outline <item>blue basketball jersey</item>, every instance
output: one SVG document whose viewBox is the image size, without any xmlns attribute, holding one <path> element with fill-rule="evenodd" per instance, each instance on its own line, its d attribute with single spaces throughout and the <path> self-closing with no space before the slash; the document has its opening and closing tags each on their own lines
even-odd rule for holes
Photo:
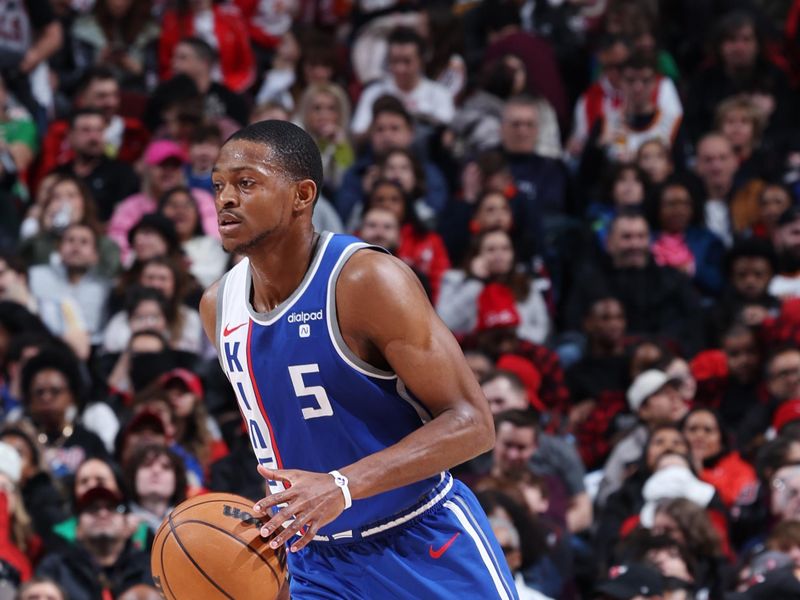
<svg viewBox="0 0 800 600">
<path fill-rule="evenodd" d="M 293 294 L 273 310 L 265 313 L 255 312 L 251 303 L 252 284 L 249 261 L 244 259 L 224 276 L 219 287 L 217 315 L 217 342 L 221 365 L 234 389 L 258 461 L 268 467 L 323 472 L 341 468 L 392 445 L 423 425 L 432 416 L 394 373 L 382 371 L 364 362 L 347 347 L 339 330 L 335 292 L 338 276 L 349 258 L 357 251 L 382 251 L 351 236 L 322 233 L 306 276 Z M 370 524 L 380 530 L 380 523 L 414 505 L 445 478 L 443 474 L 368 498 L 353 501 L 353 507 L 318 532 L 319 537 L 345 538 Z M 284 488 L 277 482 L 269 482 L 273 493 Z"/>
</svg>

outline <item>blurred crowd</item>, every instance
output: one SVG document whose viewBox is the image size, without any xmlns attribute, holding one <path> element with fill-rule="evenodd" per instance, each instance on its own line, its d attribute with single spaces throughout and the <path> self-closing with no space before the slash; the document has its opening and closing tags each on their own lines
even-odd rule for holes
<svg viewBox="0 0 800 600">
<path fill-rule="evenodd" d="M 325 180 L 313 219 L 317 230 L 352 233 L 388 249 L 414 269 L 441 318 L 456 335 L 495 415 L 496 447 L 452 471 L 478 493 L 516 580 L 521 599 L 800 599 L 800 0 L 6 0 L 0 0 L 0 599 L 124 600 L 159 598 L 149 571 L 149 550 L 154 533 L 174 505 L 206 491 L 226 491 L 257 499 L 265 493 L 234 398 L 196 311 L 201 293 L 238 260 L 220 246 L 210 173 L 222 142 L 240 126 L 265 119 L 292 120 L 311 134 L 322 154 Z"/>
</svg>

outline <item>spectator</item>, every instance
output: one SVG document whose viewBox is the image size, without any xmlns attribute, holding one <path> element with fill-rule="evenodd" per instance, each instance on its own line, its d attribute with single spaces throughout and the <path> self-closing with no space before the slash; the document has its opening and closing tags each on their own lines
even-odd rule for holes
<svg viewBox="0 0 800 600">
<path fill-rule="evenodd" d="M 23 223 L 22 229 L 25 239 L 20 245 L 20 253 L 29 266 L 52 263 L 64 232 L 69 225 L 84 223 L 99 233 L 103 229 L 97 218 L 97 208 L 90 191 L 81 179 L 72 174 L 56 174 L 44 197 L 42 204 L 32 209 L 31 214 Z M 119 250 L 114 242 L 104 235 L 98 235 L 98 273 L 108 278 L 114 277 L 120 269 Z M 37 211 L 39 214 L 38 218 L 33 216 Z"/>
<path fill-rule="evenodd" d="M 653 256 L 656 264 L 675 268 L 691 278 L 698 290 L 706 297 L 716 297 L 721 291 L 723 282 L 722 275 L 722 264 L 724 253 L 724 247 L 722 241 L 702 225 L 702 208 L 691 187 L 677 180 L 663 182 L 654 207 L 654 229 L 658 232 L 652 245 Z"/>
<path fill-rule="evenodd" d="M 425 47 L 423 39 L 412 29 L 405 27 L 398 27 L 390 33 L 388 40 L 388 55 L 389 75 L 365 89 L 356 107 L 351 125 L 351 130 L 355 136 L 363 136 L 368 132 L 371 112 L 374 121 L 373 105 L 380 96 L 390 94 L 400 99 L 408 112 L 418 121 L 430 126 L 447 125 L 452 121 L 454 114 L 453 98 L 444 86 L 425 77 L 424 72 Z"/>
<path fill-rule="evenodd" d="M 697 138 L 706 131 L 713 118 L 714 108 L 724 99 L 739 93 L 747 94 L 759 107 L 768 120 L 768 129 L 778 131 L 790 123 L 788 112 L 792 97 L 786 75 L 767 58 L 765 45 L 755 20 L 751 14 L 743 11 L 730 11 L 717 20 L 713 38 L 714 62 L 698 71 L 689 88 L 687 110 L 687 121 L 693 138 Z"/>
<path fill-rule="evenodd" d="M 507 233 L 497 230 L 483 232 L 476 237 L 464 270 L 447 271 L 442 281 L 442 289 L 437 305 L 437 310 L 444 321 L 456 334 L 465 335 L 475 332 L 500 327 L 514 328 L 521 339 L 541 344 L 546 338 L 550 327 L 550 319 L 543 295 L 543 283 L 517 270 L 513 246 Z"/>
<path fill-rule="evenodd" d="M 777 222 L 773 235 L 773 243 L 778 257 L 777 270 L 769 285 L 769 293 L 783 300 L 800 296 L 800 278 L 798 278 L 798 267 L 800 267 L 800 209 L 793 207 L 783 212 Z"/>
<path fill-rule="evenodd" d="M 662 501 L 658 504 L 654 515 L 651 529 L 654 534 L 667 536 L 684 548 L 691 558 L 693 586 L 697 593 L 708 593 L 712 597 L 719 597 L 726 581 L 726 573 L 728 566 L 726 555 L 725 541 L 719 532 L 718 527 L 724 527 L 724 521 L 712 520 L 717 513 L 712 512 L 684 497 L 678 497 L 673 499 Z"/>
<path fill-rule="evenodd" d="M 639 168 L 647 174 L 650 184 L 654 186 L 659 186 L 665 182 L 674 172 L 675 168 L 670 152 L 670 145 L 662 139 L 654 138 L 646 141 L 639 147 L 636 158 L 636 163 Z"/>
<path fill-rule="evenodd" d="M 355 153 L 348 139 L 348 127 L 350 119 L 350 104 L 344 90 L 335 83 L 308 85 L 300 99 L 297 113 L 301 126 L 312 136 L 319 147 L 323 162 L 324 182 L 323 191 L 326 197 L 333 198 L 345 172 L 355 161 Z"/>
<path fill-rule="evenodd" d="M 381 156 L 394 149 L 410 149 L 414 140 L 415 124 L 410 114 L 397 99 L 391 96 L 382 96 L 376 100 L 372 110 L 372 120 L 369 126 L 369 151 L 361 155 L 350 169 L 346 171 L 335 199 L 335 204 L 343 222 L 351 229 L 350 224 L 360 215 L 364 200 L 378 177 L 378 169 L 375 161 L 377 156 Z M 443 210 L 448 199 L 447 184 L 439 168 L 426 159 L 423 163 L 423 168 L 428 191 L 426 198 L 430 203 L 430 207 L 437 215 Z"/>
<path fill-rule="evenodd" d="M 494 534 L 503 550 L 507 563 L 514 576 L 516 587 L 520 600 L 545 600 L 549 598 L 532 588 L 527 586 L 520 570 L 521 564 L 520 539 L 519 533 L 511 522 L 508 520 L 495 517 L 489 520 L 491 526 Z"/>
<path fill-rule="evenodd" d="M 21 458 L 20 476 L 16 486 L 21 496 L 20 502 L 31 516 L 30 525 L 38 538 L 29 555 L 34 561 L 40 559 L 41 543 L 48 547 L 52 541 L 52 528 L 65 518 L 65 508 L 60 492 L 46 463 L 42 446 L 38 441 L 36 431 L 29 421 L 23 420 L 12 422 L 6 422 L 0 429 L 0 441 L 14 448 Z"/>
<path fill-rule="evenodd" d="M 213 195 L 213 188 L 211 177 L 212 168 L 218 156 L 223 141 L 222 134 L 219 127 L 213 124 L 199 126 L 195 128 L 190 139 L 188 152 L 189 162 L 186 167 L 187 186 L 191 188 L 199 188 Z"/>
<path fill-rule="evenodd" d="M 129 539 L 129 509 L 123 497 L 104 487 L 95 487 L 83 494 L 77 501 L 76 512 L 78 517 L 77 544 L 68 550 L 52 553 L 45 557 L 37 569 L 37 575 L 50 577 L 63 587 L 71 600 L 91 600 L 107 595 L 116 596 L 136 583 L 149 584 L 152 580 L 149 565 L 149 556 L 144 552 L 133 548 Z"/>
<path fill-rule="evenodd" d="M 151 1 L 137 2 L 130 0 L 117 3 L 107 0 L 98 0 L 90 13 L 80 16 L 72 23 L 71 36 L 73 44 L 72 53 L 78 73 L 100 64 L 109 69 L 123 89 L 144 92 L 155 75 L 157 42 L 160 31 L 152 16 Z"/>
<path fill-rule="evenodd" d="M 165 80 L 171 77 L 177 66 L 173 61 L 176 48 L 187 36 L 197 36 L 218 53 L 222 83 L 234 93 L 242 93 L 252 85 L 255 79 L 255 60 L 249 41 L 246 24 L 236 4 L 216 4 L 211 0 L 202 0 L 195 2 L 181 0 L 165 12 L 161 24 L 162 31 L 158 50 L 160 79 Z"/>
<path fill-rule="evenodd" d="M 98 235 L 92 227 L 79 222 L 67 226 L 64 230 L 58 248 L 60 263 L 37 265 L 29 270 L 29 285 L 34 296 L 41 301 L 56 300 L 62 298 L 71 298 L 81 309 L 80 317 L 87 327 L 93 344 L 98 342 L 106 316 L 106 305 L 109 293 L 110 283 L 106 278 L 97 273 L 96 269 L 99 259 L 99 244 Z"/>
<path fill-rule="evenodd" d="M 732 245 L 734 233 L 740 233 L 754 224 L 757 218 L 757 190 L 750 186 L 743 186 L 734 179 L 738 166 L 733 147 L 728 139 L 721 134 L 711 133 L 702 137 L 697 144 L 696 172 L 703 184 L 705 192 L 704 217 L 706 226 L 722 240 L 728 248 Z"/>
<path fill-rule="evenodd" d="M 662 371 L 652 369 L 639 374 L 628 389 L 627 398 L 630 411 L 638 416 L 639 422 L 633 430 L 617 443 L 606 462 L 597 500 L 601 505 L 623 484 L 626 467 L 641 458 L 648 438 L 654 435 L 658 426 L 667 424 L 672 425 L 677 423 L 688 413 L 688 405 L 681 396 L 675 381 Z"/>
<path fill-rule="evenodd" d="M 422 175 L 419 164 L 406 152 L 399 150 L 393 150 L 381 162 L 382 176 L 372 187 L 365 208 L 382 207 L 392 210 L 401 222 L 400 244 L 397 250 L 397 256 L 427 277 L 431 285 L 434 301 L 438 298 L 441 281 L 446 270 L 450 268 L 450 262 L 442 240 L 436 232 L 432 231 L 421 214 L 427 214 L 426 205 L 417 195 L 424 190 L 424 181 L 418 180 Z"/>
<path fill-rule="evenodd" d="M 750 232 L 753 237 L 769 241 L 773 239 L 780 216 L 794 204 L 792 193 L 785 185 L 775 182 L 766 182 L 758 198 L 758 220 L 752 227 Z"/>
<path fill-rule="evenodd" d="M 248 107 L 242 96 L 220 82 L 214 81 L 213 74 L 217 57 L 213 45 L 199 37 L 185 37 L 179 41 L 175 47 L 171 57 L 172 70 L 176 74 L 181 74 L 189 76 L 195 84 L 198 91 L 203 100 L 205 118 L 211 121 L 227 118 L 241 126 L 247 122 Z"/>
<path fill-rule="evenodd" d="M 106 445 L 98 433 L 115 435 L 118 424 L 115 416 L 107 406 L 99 404 L 84 408 L 84 403 L 78 365 L 71 357 L 52 351 L 43 351 L 27 362 L 22 373 L 23 410 L 36 427 L 39 438 L 44 447 L 45 462 L 57 479 L 73 474 L 78 465 L 88 456 L 101 456 L 106 454 Z"/>
<path fill-rule="evenodd" d="M 54 581 L 50 579 L 42 577 L 33 577 L 20 586 L 16 596 L 17 600 L 68 600 L 62 588 Z"/>
<path fill-rule="evenodd" d="M 525 212 L 536 216 L 560 214 L 567 209 L 567 195 L 566 180 L 563 169 L 558 161 L 538 155 L 536 149 L 539 132 L 539 121 L 540 115 L 536 101 L 529 96 L 514 96 L 506 102 L 501 121 L 501 147 L 507 161 L 516 186 L 524 202 Z"/>
<path fill-rule="evenodd" d="M 189 188 L 184 186 L 168 189 L 159 199 L 159 212 L 174 223 L 175 232 L 183 250 L 189 262 L 189 272 L 204 289 L 221 276 L 227 267 L 229 258 L 222 248 L 219 240 L 204 234 L 199 210 L 194 196 Z"/>
<path fill-rule="evenodd" d="M 776 262 L 775 253 L 768 243 L 758 240 L 747 240 L 735 244 L 725 256 L 725 280 L 727 284 L 721 297 L 717 302 L 710 315 L 710 339 L 718 339 L 723 332 L 737 322 L 753 327 L 758 327 L 768 318 L 778 316 L 781 302 L 767 290 L 775 272 Z"/>
<path fill-rule="evenodd" d="M 681 149 L 680 130 L 682 114 L 680 104 L 671 110 L 665 110 L 657 104 L 658 75 L 653 61 L 641 55 L 634 55 L 621 67 L 621 87 L 624 110 L 610 111 L 598 118 L 587 139 L 581 167 L 585 172 L 584 177 L 588 177 L 597 172 L 604 159 L 613 162 L 629 162 L 633 160 L 642 144 L 652 138 L 662 140 L 679 158 Z"/>
<path fill-rule="evenodd" d="M 766 115 L 760 112 L 754 102 L 746 95 L 739 95 L 724 100 L 716 107 L 715 118 L 716 129 L 728 139 L 733 147 L 734 152 L 739 162 L 737 177 L 740 181 L 750 178 L 764 176 L 767 166 L 764 162 L 765 157 L 759 153 L 761 138 L 766 122 Z"/>
<path fill-rule="evenodd" d="M 72 514 L 55 525 L 52 532 L 56 535 L 61 543 L 59 547 L 64 547 L 64 543 L 71 545 L 77 543 L 78 517 L 75 513 L 79 498 L 91 489 L 99 487 L 105 488 L 118 495 L 122 495 L 126 487 L 122 472 L 117 464 L 110 457 L 89 457 L 82 462 L 76 470 L 68 492 Z M 131 544 L 138 550 L 145 550 L 152 545 L 152 534 L 145 523 L 138 523 L 131 522 Z"/>
<path fill-rule="evenodd" d="M 730 507 L 740 495 L 746 487 L 754 485 L 756 481 L 756 472 L 736 451 L 731 449 L 731 444 L 718 416 L 711 410 L 704 408 L 694 408 L 683 418 L 682 431 L 689 442 L 692 455 L 701 466 L 700 479 L 715 486 L 726 506 Z"/>
<path fill-rule="evenodd" d="M 71 117 L 68 138 L 69 144 L 74 153 L 73 159 L 58 167 L 59 172 L 68 173 L 80 178 L 90 190 L 97 204 L 98 218 L 105 223 L 111 216 L 120 199 L 139 191 L 139 179 L 129 164 L 106 156 L 104 144 L 104 134 L 106 126 L 106 118 L 99 109 L 85 108 L 77 110 Z"/>
<path fill-rule="evenodd" d="M 187 158 L 182 148 L 176 143 L 165 140 L 159 140 L 150 144 L 145 152 L 144 159 L 144 183 L 142 192 L 125 198 L 116 208 L 108 224 L 108 234 L 120 247 L 123 264 L 127 264 L 130 259 L 130 249 L 127 236 L 132 227 L 146 214 L 156 210 L 158 200 L 167 190 L 185 184 L 185 177 L 182 168 Z M 191 190 L 196 200 L 204 232 L 211 237 L 218 238 L 217 219 L 212 196 L 203 190 L 195 188 Z"/>
<path fill-rule="evenodd" d="M 104 151 L 107 156 L 128 163 L 132 163 L 138 160 L 144 150 L 150 135 L 141 121 L 137 118 L 120 114 L 121 108 L 121 99 L 120 86 L 114 72 L 104 65 L 98 65 L 90 68 L 77 83 L 73 105 L 75 110 L 84 109 L 100 110 L 105 120 L 103 139 Z M 54 169 L 73 160 L 74 152 L 69 138 L 70 122 L 65 119 L 59 119 L 50 123 L 43 139 L 36 180 L 41 183 L 43 177 Z"/>
<path fill-rule="evenodd" d="M 517 408 L 498 414 L 495 419 L 498 440 L 494 449 L 491 473 L 493 477 L 506 477 L 518 482 L 524 472 L 530 471 L 545 479 L 549 495 L 548 514 L 558 519 L 564 518 L 568 529 L 573 532 L 584 531 L 592 521 L 592 504 L 583 485 L 580 461 L 576 453 L 565 443 L 552 436 L 543 437 L 537 425 L 535 412 Z"/>
<path fill-rule="evenodd" d="M 482 5 L 484 21 L 488 44 L 484 57 L 485 62 L 490 62 L 502 56 L 513 55 L 522 59 L 526 73 L 526 80 L 530 89 L 538 91 L 555 110 L 561 124 L 566 124 L 568 109 L 564 84 L 556 62 L 553 49 L 548 41 L 537 35 L 523 29 L 518 8 L 510 3 L 493 4 L 487 2 Z"/>
<path fill-rule="evenodd" d="M 34 117 L 37 122 L 42 122 L 53 105 L 52 87 L 48 85 L 47 60 L 61 48 L 64 37 L 64 32 L 49 3 L 33 0 L 10 5 L 4 16 L 16 26 L 5 30 L 0 34 L 0 51 L 7 62 L 3 66 L 4 77 L 7 87 Z"/>
<path fill-rule="evenodd" d="M 32 314 L 40 316 L 50 333 L 61 338 L 76 354 L 82 360 L 88 359 L 91 347 L 87 328 L 81 317 L 81 310 L 74 300 L 67 298 L 61 299 L 39 300 L 32 293 L 28 284 L 28 272 L 23 262 L 12 254 L 0 253 L 0 299 L 16 303 L 28 309 Z"/>
<path fill-rule="evenodd" d="M 586 265 L 578 270 L 574 280 L 581 282 L 579 286 L 575 286 L 567 299 L 565 314 L 567 326 L 573 330 L 577 329 L 591 297 L 603 294 L 618 297 L 624 306 L 630 333 L 661 335 L 678 343 L 689 354 L 699 348 L 702 342 L 697 320 L 698 312 L 698 299 L 690 284 L 688 278 L 672 269 L 658 266 L 652 261 L 649 245 L 649 228 L 644 217 L 635 214 L 623 213 L 616 216 L 610 227 L 606 247 L 608 256 L 601 259 L 600 266 Z"/>
<path fill-rule="evenodd" d="M 186 475 L 183 463 L 179 456 L 166 447 L 157 445 L 146 445 L 135 450 L 124 468 L 128 487 L 131 491 L 131 513 L 147 524 L 151 534 L 156 532 L 167 515 L 186 498 Z"/>
<path fill-rule="evenodd" d="M 607 580 L 600 583 L 595 590 L 595 598 L 601 600 L 641 600 L 652 599 L 657 600 L 662 598 L 664 587 L 664 580 L 660 573 L 652 567 L 634 563 L 611 568 L 611 577 Z"/>
<path fill-rule="evenodd" d="M 26 581 L 31 575 L 32 570 L 31 563 L 34 553 L 30 547 L 33 540 L 33 533 L 31 519 L 26 509 L 18 486 L 21 475 L 21 459 L 14 447 L 0 441 L 0 458 L 2 462 L 0 469 L 0 521 L 3 525 L 3 532 L 2 559 L 18 572 L 21 579 Z"/>
<path fill-rule="evenodd" d="M 204 400 L 204 393 L 201 379 L 189 369 L 177 368 L 166 373 L 158 379 L 158 385 L 167 395 L 174 413 L 175 441 L 197 460 L 204 469 L 227 454 L 228 450 L 215 420 L 209 416 Z"/>
<path fill-rule="evenodd" d="M 620 488 L 604 498 L 601 489 L 597 501 L 600 505 L 596 524 L 597 530 L 594 539 L 597 565 L 605 565 L 617 540 L 632 529 L 639 522 L 639 515 L 645 503 L 644 487 L 649 478 L 657 471 L 659 459 L 667 455 L 689 457 L 688 442 L 675 425 L 661 425 L 655 427 L 647 437 L 641 455 L 631 463 L 624 465 L 627 474 Z"/>
</svg>

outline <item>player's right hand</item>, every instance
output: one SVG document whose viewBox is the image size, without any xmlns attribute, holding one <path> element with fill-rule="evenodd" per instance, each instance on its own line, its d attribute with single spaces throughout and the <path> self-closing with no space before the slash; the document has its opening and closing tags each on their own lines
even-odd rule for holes
<svg viewBox="0 0 800 600">
<path fill-rule="evenodd" d="M 292 522 L 270 541 L 270 547 L 277 548 L 297 535 L 301 536 L 290 547 L 290 552 L 297 552 L 308 544 L 314 537 L 320 528 L 336 519 L 344 510 L 344 498 L 340 489 L 328 473 L 319 473 L 297 470 L 271 470 L 259 464 L 258 471 L 265 479 L 284 483 L 286 490 L 266 496 L 255 504 L 254 511 L 257 515 L 269 515 L 271 507 L 286 504 L 261 528 L 261 536 L 268 537 L 277 531 L 288 521 Z"/>
</svg>

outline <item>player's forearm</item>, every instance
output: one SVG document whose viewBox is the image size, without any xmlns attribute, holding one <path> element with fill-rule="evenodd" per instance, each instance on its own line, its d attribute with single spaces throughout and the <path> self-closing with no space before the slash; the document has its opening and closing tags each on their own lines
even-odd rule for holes
<svg viewBox="0 0 800 600">
<path fill-rule="evenodd" d="M 348 477 L 351 495 L 355 499 L 365 498 L 418 481 L 437 474 L 444 470 L 464 462 L 492 448 L 494 443 L 494 430 L 492 420 L 471 406 L 444 411 L 424 426 L 410 434 L 394 445 L 360 460 L 342 469 L 342 473 Z"/>
</svg>

